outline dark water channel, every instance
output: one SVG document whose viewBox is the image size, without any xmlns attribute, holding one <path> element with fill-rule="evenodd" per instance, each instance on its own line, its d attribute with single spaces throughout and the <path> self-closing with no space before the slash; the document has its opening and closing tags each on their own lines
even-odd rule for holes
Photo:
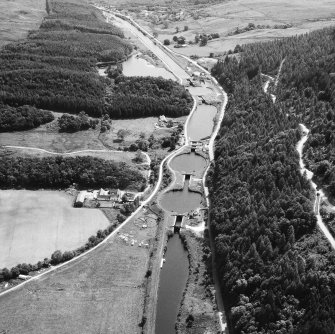
<svg viewBox="0 0 335 334">
<path fill-rule="evenodd" d="M 183 292 L 185 288 L 188 275 L 188 262 L 187 253 L 184 249 L 182 242 L 179 236 L 179 227 L 181 222 L 177 221 L 174 231 L 175 233 L 171 239 L 167 242 L 167 251 L 165 257 L 166 261 L 161 271 L 160 278 L 160 284 L 158 294 L 156 325 L 155 334 L 175 334 L 175 326 Z M 177 171 L 185 175 L 185 178 L 183 190 L 169 191 L 163 194 L 160 200 L 160 204 L 164 209 L 169 211 L 173 214 L 184 214 L 201 206 L 202 196 L 200 193 L 192 192 L 188 190 L 191 175 L 196 175 L 196 177 L 201 177 L 207 165 L 207 161 L 201 156 L 192 152 L 189 154 L 182 154 L 177 156 L 171 161 L 170 166 L 173 170 Z M 218 110 L 214 106 L 206 105 L 199 105 L 193 115 L 188 126 L 188 133 L 191 140 L 199 140 L 211 135 L 214 123 L 213 120 Z"/>
<path fill-rule="evenodd" d="M 188 263 L 187 252 L 184 248 L 178 233 L 176 233 L 169 239 L 165 256 L 166 261 L 161 270 L 159 293 L 157 307 L 156 325 L 155 334 L 171 334 L 175 333 L 175 324 L 183 292 L 188 276 Z"/>
<path fill-rule="evenodd" d="M 188 127 L 188 131 L 190 139 L 196 141 L 206 138 L 210 136 L 213 130 L 214 124 L 214 119 L 217 112 L 217 108 L 215 106 L 202 104 L 198 106 L 195 112 L 190 120 Z"/>
<path fill-rule="evenodd" d="M 191 154 L 182 154 L 177 156 L 172 160 L 170 165 L 173 170 L 183 173 L 187 173 L 202 172 L 204 171 L 207 165 L 206 159 L 205 159 L 201 156 L 196 154 L 193 152 L 189 153 Z"/>
<path fill-rule="evenodd" d="M 166 192 L 162 197 L 160 201 L 160 205 L 165 209 L 174 213 L 183 214 L 195 209 L 200 206 L 201 201 L 202 197 L 200 193 L 192 192 L 188 191 L 189 180 L 185 180 L 183 190 L 171 191 Z"/>
</svg>

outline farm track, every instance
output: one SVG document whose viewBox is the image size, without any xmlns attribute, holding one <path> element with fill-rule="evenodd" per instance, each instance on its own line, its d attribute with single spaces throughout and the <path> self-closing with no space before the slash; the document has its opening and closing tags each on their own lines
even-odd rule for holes
<svg viewBox="0 0 335 334">
<path fill-rule="evenodd" d="M 309 129 L 303 124 L 299 124 L 302 132 L 302 137 L 297 144 L 296 148 L 298 152 L 299 156 L 299 160 L 300 170 L 301 174 L 305 176 L 309 181 L 311 185 L 315 192 L 314 212 L 317 220 L 317 224 L 324 236 L 328 241 L 333 249 L 335 250 L 335 240 L 324 223 L 321 216 L 320 211 L 320 202 L 324 201 L 328 204 L 329 202 L 322 190 L 320 191 L 317 190 L 317 185 L 312 181 L 313 173 L 306 168 L 303 159 L 303 151 L 304 145 L 308 139 Z M 275 79 L 267 75 L 262 75 L 268 79 L 263 86 L 264 93 L 268 94 L 268 87 L 270 82 L 274 80 L 274 86 L 277 87 L 279 80 L 282 67 L 285 61 L 285 57 L 281 63 L 279 68 L 278 73 Z M 271 94 L 274 104 L 276 99 L 272 94 Z M 335 206 L 330 208 L 335 210 Z"/>
<path fill-rule="evenodd" d="M 45 153 L 55 155 L 73 155 L 83 153 L 107 153 L 126 154 L 124 151 L 105 149 L 107 150 L 94 150 L 90 149 L 86 150 L 81 150 L 69 152 L 63 152 L 65 153 L 49 151 L 44 149 L 33 147 L 18 146 L 14 146 L 6 145 L 8 146 L 3 146 L 1 147 L 13 149 L 30 150 L 34 150 Z M 150 165 L 151 161 L 151 160 L 148 154 L 142 151 L 142 155 L 143 154 L 146 156 L 147 162 L 142 164 L 146 164 Z"/>
<path fill-rule="evenodd" d="M 305 144 L 308 139 L 309 129 L 303 124 L 299 124 L 303 135 L 297 145 L 297 150 L 299 154 L 299 163 L 302 176 L 303 174 L 308 179 L 311 185 L 315 192 L 314 212 L 316 216 L 317 220 L 317 224 L 319 228 L 334 250 L 335 250 L 335 240 L 329 231 L 327 227 L 323 221 L 320 212 L 320 202 L 326 197 L 322 190 L 317 190 L 317 186 L 312 180 L 313 176 L 313 172 L 309 171 L 305 166 L 303 159 L 303 149 Z"/>
</svg>

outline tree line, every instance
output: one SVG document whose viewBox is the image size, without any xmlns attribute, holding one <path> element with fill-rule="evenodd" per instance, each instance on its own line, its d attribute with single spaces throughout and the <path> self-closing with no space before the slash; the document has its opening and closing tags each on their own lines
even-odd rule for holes
<svg viewBox="0 0 335 334">
<path fill-rule="evenodd" d="M 192 106 L 193 100 L 189 92 L 182 86 L 174 81 L 161 78 L 147 77 L 132 77 L 118 76 L 113 84 L 110 85 L 110 90 L 106 98 L 106 112 L 113 118 L 132 118 L 165 115 L 171 117 L 179 117 L 188 114 Z"/>
<path fill-rule="evenodd" d="M 99 121 L 95 119 L 90 119 L 85 112 L 80 112 L 78 116 L 71 115 L 67 114 L 63 114 L 57 121 L 58 121 L 59 131 L 62 132 L 75 132 L 83 130 L 87 130 L 91 128 L 95 129 Z"/>
<path fill-rule="evenodd" d="M 39 189 L 43 188 L 56 189 L 69 187 L 70 185 L 75 184 L 80 188 L 103 187 L 142 190 L 146 186 L 146 181 L 143 175 L 138 171 L 133 169 L 124 162 L 115 162 L 89 156 L 66 157 L 60 156 L 43 158 L 31 157 L 0 157 L 0 187 L 3 189 L 19 188 L 32 189 Z"/>
<path fill-rule="evenodd" d="M 328 71 L 333 70 L 332 56 L 335 52 L 334 43 L 334 29 L 327 29 L 306 35 L 264 43 L 243 45 L 239 61 L 234 57 L 228 57 L 213 68 L 213 73 L 229 94 L 227 109 L 217 140 L 215 154 L 215 163 L 209 174 L 211 226 L 215 236 L 215 247 L 217 266 L 227 310 L 231 333 L 284 333 L 335 333 L 335 257 L 327 241 L 316 227 L 316 220 L 313 210 L 313 193 L 307 180 L 300 172 L 296 145 L 301 136 L 298 123 L 304 123 L 314 131 L 314 126 L 326 125 L 331 118 L 325 110 L 333 109 L 332 82 Z M 261 72 L 275 76 L 284 57 L 285 61 L 276 91 L 277 99 L 275 105 L 269 96 L 263 92 Z M 322 147 L 328 149 L 332 142 L 324 140 Z"/>
<path fill-rule="evenodd" d="M 38 109 L 34 107 L 28 105 L 24 105 L 19 107 L 11 107 L 7 105 L 0 104 L 0 132 L 17 131 L 26 130 L 34 128 L 39 126 L 43 124 L 51 122 L 55 118 L 51 112 Z"/>
<path fill-rule="evenodd" d="M 95 67 L 96 61 L 107 61 L 116 62 L 124 59 L 133 51 L 130 43 L 124 39 L 120 29 L 106 23 L 104 18 L 98 10 L 87 3 L 74 3 L 69 1 L 49 0 L 47 4 L 49 14 L 44 20 L 39 30 L 30 32 L 26 40 L 4 46 L 0 53 L 0 67 L 1 71 L 0 80 L 1 87 L 0 102 L 12 105 L 20 105 L 27 104 L 46 109 L 78 113 L 83 110 L 93 116 L 101 116 L 103 108 L 103 97 L 105 93 L 106 84 L 104 79 L 99 77 Z"/>
</svg>

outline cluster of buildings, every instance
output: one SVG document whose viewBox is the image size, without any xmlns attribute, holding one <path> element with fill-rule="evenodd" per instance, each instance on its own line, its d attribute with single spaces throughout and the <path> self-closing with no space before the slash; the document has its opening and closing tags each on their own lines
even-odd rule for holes
<svg viewBox="0 0 335 334">
<path fill-rule="evenodd" d="M 119 189 L 115 190 L 110 190 L 112 189 L 106 190 L 102 188 L 98 190 L 84 190 L 79 192 L 74 203 L 74 207 L 83 207 L 85 200 L 97 201 L 98 202 L 103 201 L 107 201 L 117 203 L 126 203 L 126 202 L 130 203 L 135 201 L 138 195 L 137 193 L 123 191 Z"/>
</svg>

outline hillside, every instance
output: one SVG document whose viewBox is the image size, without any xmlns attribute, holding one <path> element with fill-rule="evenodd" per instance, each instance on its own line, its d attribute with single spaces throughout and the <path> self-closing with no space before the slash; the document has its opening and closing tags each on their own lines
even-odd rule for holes
<svg viewBox="0 0 335 334">
<path fill-rule="evenodd" d="M 317 182 L 329 192 L 333 191 L 334 165 L 333 153 L 334 144 L 332 133 L 334 117 L 334 82 L 329 73 L 334 71 L 334 29 L 326 29 L 306 35 L 262 44 L 243 45 L 239 64 L 235 58 L 230 58 L 214 67 L 213 73 L 229 94 L 229 102 L 216 145 L 215 165 L 211 172 L 210 188 L 212 224 L 216 237 L 217 264 L 230 321 L 231 333 L 335 333 L 335 303 L 334 254 L 326 240 L 316 227 L 316 220 L 313 212 L 312 193 L 309 183 L 300 172 L 296 145 L 300 138 L 299 123 L 304 123 L 312 132 L 308 145 L 307 156 L 312 170 L 321 175 Z M 283 58 L 284 60 L 277 89 L 272 85 L 269 90 L 277 96 L 276 104 L 272 102 L 271 97 L 263 92 L 263 81 L 261 73 L 276 75 Z M 327 168 L 319 167 L 327 157 Z"/>
</svg>

